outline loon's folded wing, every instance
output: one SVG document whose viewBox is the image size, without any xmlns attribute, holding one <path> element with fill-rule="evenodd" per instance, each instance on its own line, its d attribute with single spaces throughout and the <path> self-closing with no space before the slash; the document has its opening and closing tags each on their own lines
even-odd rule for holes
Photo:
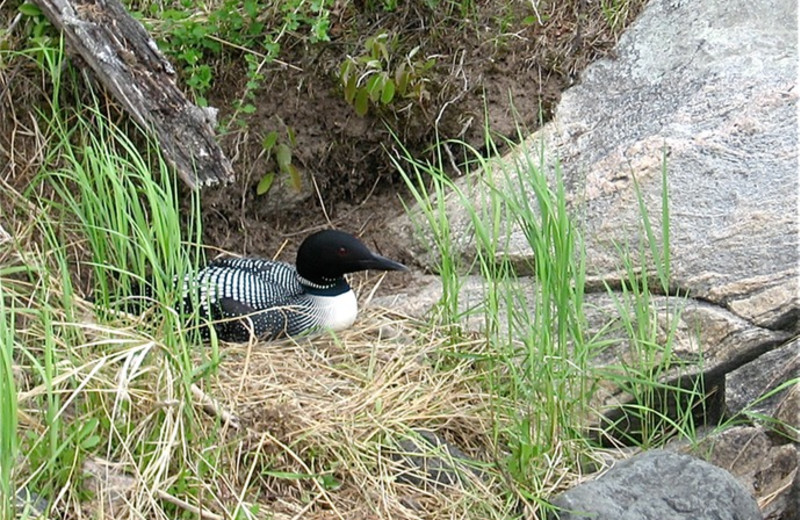
<svg viewBox="0 0 800 520">
<path fill-rule="evenodd" d="M 295 268 L 288 264 L 259 259 L 238 258 L 217 260 L 199 272 L 192 280 L 192 284 L 196 289 L 201 315 L 212 320 L 219 338 L 226 341 L 247 341 L 253 336 L 263 339 L 272 339 L 284 335 L 295 335 L 313 327 L 315 318 L 312 304 L 297 280 Z M 208 339 L 208 330 L 201 333 L 204 339 Z"/>
</svg>

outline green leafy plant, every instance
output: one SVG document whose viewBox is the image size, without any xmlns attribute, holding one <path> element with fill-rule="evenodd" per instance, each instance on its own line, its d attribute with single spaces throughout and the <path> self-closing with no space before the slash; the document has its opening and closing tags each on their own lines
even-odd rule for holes
<svg viewBox="0 0 800 520">
<path fill-rule="evenodd" d="M 19 6 L 18 10 L 30 22 L 30 28 L 28 34 L 32 40 L 37 41 L 55 36 L 56 32 L 52 25 L 40 9 L 38 5 L 28 2 L 24 2 Z"/>
<path fill-rule="evenodd" d="M 272 187 L 278 173 L 288 176 L 291 186 L 298 192 L 302 190 L 302 179 L 300 171 L 293 162 L 293 154 L 292 150 L 296 147 L 296 138 L 294 130 L 291 127 L 284 125 L 284 130 L 282 134 L 275 130 L 270 131 L 262 140 L 262 153 L 266 155 L 267 162 L 274 156 L 277 172 L 274 170 L 267 173 L 262 177 L 257 186 L 257 195 L 266 195 Z"/>
<path fill-rule="evenodd" d="M 356 57 L 348 57 L 339 67 L 338 80 L 342 88 L 345 101 L 353 107 L 359 116 L 366 115 L 371 104 L 375 107 L 389 106 L 397 99 L 423 101 L 428 97 L 426 73 L 436 65 L 435 58 L 423 59 L 419 56 L 420 47 L 414 47 L 407 54 L 400 56 L 398 38 L 386 32 L 382 32 L 375 36 L 367 38 L 365 42 L 365 53 Z"/>
<path fill-rule="evenodd" d="M 154 17 L 146 21 L 158 38 L 159 47 L 169 56 L 177 61 L 187 84 L 195 93 L 198 103 L 202 105 L 206 103 L 205 95 L 214 82 L 213 62 L 227 54 L 237 60 L 240 55 L 245 60 L 247 81 L 242 99 L 236 107 L 237 113 L 251 113 L 255 110 L 252 104 L 253 92 L 263 84 L 264 77 L 261 70 L 265 64 L 274 60 L 280 52 L 282 39 L 286 33 L 297 33 L 306 30 L 308 39 L 311 43 L 329 40 L 330 10 L 333 6 L 333 0 L 289 0 L 277 4 L 263 0 L 225 0 L 206 13 L 198 14 L 195 3 L 187 0 L 181 0 L 179 6 L 164 10 L 160 4 L 152 3 L 147 13 Z"/>
</svg>

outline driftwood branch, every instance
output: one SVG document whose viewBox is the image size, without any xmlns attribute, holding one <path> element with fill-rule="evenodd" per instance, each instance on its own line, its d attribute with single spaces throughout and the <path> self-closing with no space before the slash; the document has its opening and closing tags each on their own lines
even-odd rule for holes
<svg viewBox="0 0 800 520">
<path fill-rule="evenodd" d="M 72 49 L 79 54 L 91 68 L 99 80 L 140 125 L 155 132 L 165 157 L 176 169 L 183 180 L 192 188 L 232 179 L 233 174 L 231 165 L 216 142 L 212 124 L 205 111 L 192 104 L 175 85 L 175 70 L 158 49 L 154 41 L 140 23 L 132 18 L 118 0 L 34 0 L 54 25 L 63 32 Z"/>
</svg>

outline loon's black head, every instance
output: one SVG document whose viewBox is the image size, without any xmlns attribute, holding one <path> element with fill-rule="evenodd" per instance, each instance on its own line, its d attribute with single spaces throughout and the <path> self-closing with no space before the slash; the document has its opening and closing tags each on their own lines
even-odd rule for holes
<svg viewBox="0 0 800 520">
<path fill-rule="evenodd" d="M 366 245 L 350 234 L 336 230 L 323 230 L 308 236 L 301 245 L 297 254 L 296 266 L 298 274 L 307 281 L 321 285 L 327 285 L 340 279 L 345 274 L 369 269 L 386 271 L 393 270 L 408 270 L 404 265 L 374 253 L 369 250 Z"/>
</svg>

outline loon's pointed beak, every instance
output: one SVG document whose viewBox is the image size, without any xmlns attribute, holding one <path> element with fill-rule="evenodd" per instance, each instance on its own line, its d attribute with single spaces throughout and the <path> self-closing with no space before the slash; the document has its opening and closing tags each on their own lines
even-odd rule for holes
<svg viewBox="0 0 800 520">
<path fill-rule="evenodd" d="M 374 253 L 373 252 L 371 257 L 360 261 L 359 266 L 363 269 L 368 269 L 384 271 L 407 271 L 409 270 L 405 265 Z"/>
</svg>

